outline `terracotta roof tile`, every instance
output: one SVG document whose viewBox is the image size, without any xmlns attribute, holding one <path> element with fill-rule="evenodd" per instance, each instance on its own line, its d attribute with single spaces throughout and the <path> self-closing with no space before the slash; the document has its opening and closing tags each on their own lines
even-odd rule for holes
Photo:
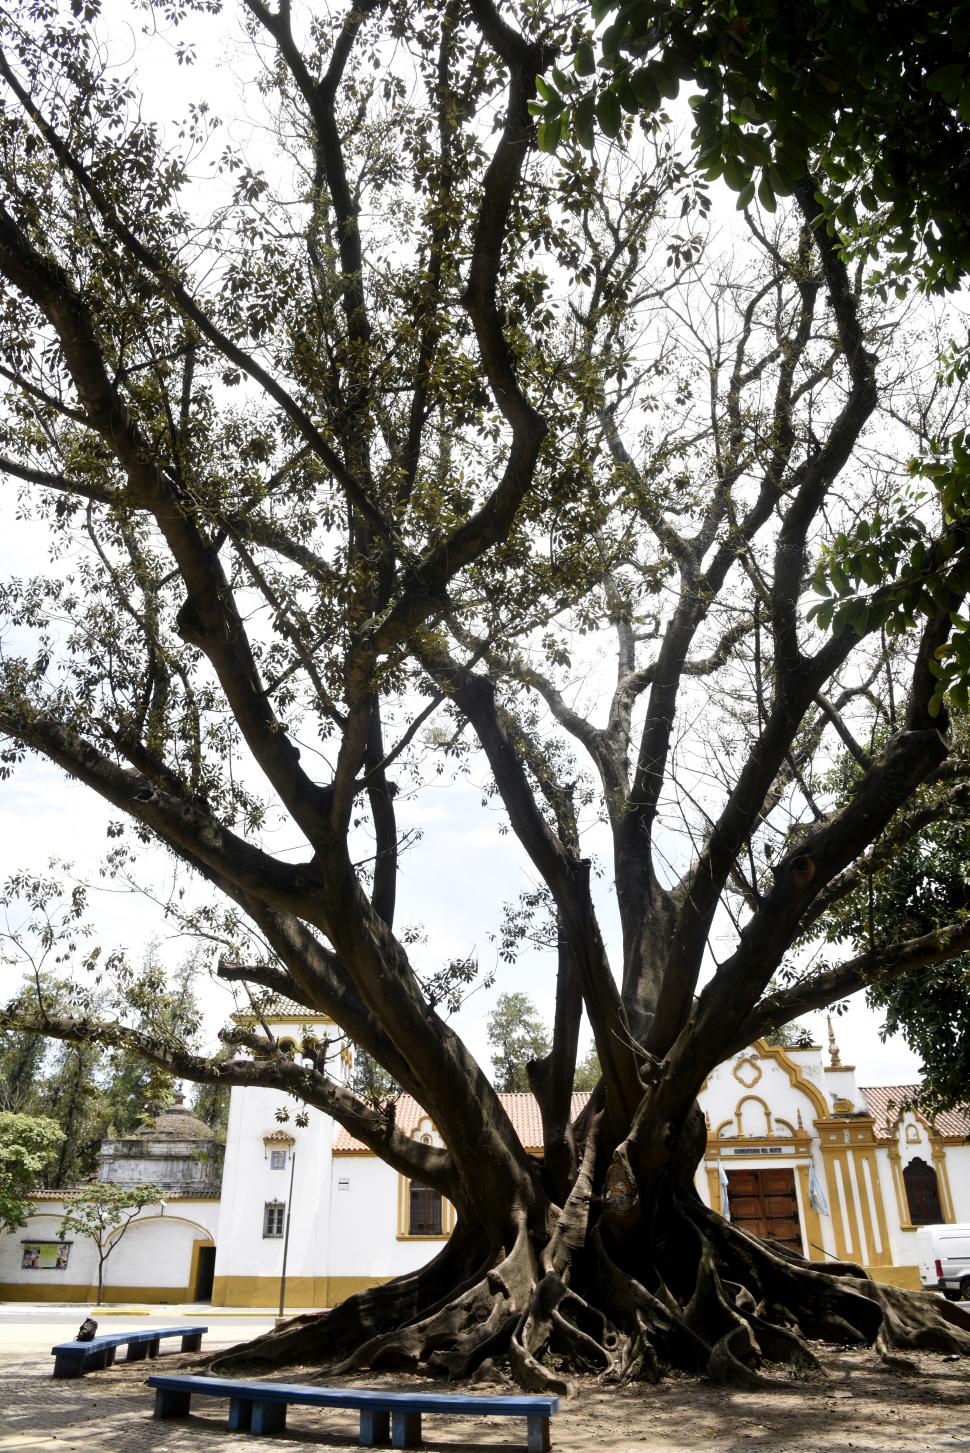
<svg viewBox="0 0 970 1453">
<path fill-rule="evenodd" d="M 918 1084 L 860 1087 L 874 1121 L 874 1132 L 878 1138 L 889 1138 L 900 1113 L 901 1106 L 917 1094 L 920 1088 Z M 939 1113 L 931 1120 L 938 1133 L 944 1136 L 970 1136 L 970 1105 Z"/>
<path fill-rule="evenodd" d="M 525 1149 L 538 1152 L 542 1147 L 541 1119 L 537 1102 L 532 1094 L 527 1092 L 499 1093 L 499 1097 Z M 403 1093 L 396 1103 L 395 1125 L 406 1134 L 412 1134 L 426 1113 L 413 1097 Z M 366 1146 L 340 1127 L 334 1141 L 334 1151 L 339 1152 L 366 1151 Z M 572 1094 L 571 1117 L 575 1118 L 585 1106 L 589 1098 L 589 1092 L 581 1091 Z"/>
<path fill-rule="evenodd" d="M 269 1021 L 280 1020 L 289 1020 L 299 1024 L 328 1023 L 332 1022 L 329 1015 L 313 1009 L 281 994 L 271 994 L 258 1001 L 259 1012 Z M 257 1017 L 251 1010 L 239 1010 L 231 1016 L 237 1023 L 254 1023 Z"/>
</svg>

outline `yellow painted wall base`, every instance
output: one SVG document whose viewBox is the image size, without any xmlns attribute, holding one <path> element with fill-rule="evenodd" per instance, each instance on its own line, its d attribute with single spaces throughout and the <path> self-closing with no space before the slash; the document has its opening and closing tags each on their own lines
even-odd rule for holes
<svg viewBox="0 0 970 1453">
<path fill-rule="evenodd" d="M 0 1283 L 0 1301 L 93 1303 L 97 1293 L 96 1284 L 46 1284 L 17 1283 Z M 170 1287 L 120 1286 L 109 1283 L 105 1287 L 103 1296 L 104 1302 L 182 1303 L 191 1301 L 188 1288 Z"/>
<path fill-rule="evenodd" d="M 298 1276 L 286 1278 L 286 1308 L 323 1308 L 333 1306 L 356 1292 L 382 1284 L 391 1278 L 358 1276 L 315 1277 Z M 279 1289 L 279 1278 L 260 1276 L 215 1276 L 211 1303 L 216 1306 L 267 1307 L 278 1307 Z"/>
<path fill-rule="evenodd" d="M 918 1266 L 883 1266 L 867 1266 L 865 1269 L 873 1280 L 910 1290 L 921 1290 L 921 1284 Z"/>
</svg>

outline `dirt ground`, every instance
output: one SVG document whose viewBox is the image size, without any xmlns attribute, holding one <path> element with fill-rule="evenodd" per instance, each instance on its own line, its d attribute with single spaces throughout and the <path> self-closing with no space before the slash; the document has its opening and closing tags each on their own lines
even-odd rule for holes
<svg viewBox="0 0 970 1453">
<path fill-rule="evenodd" d="M 819 1380 L 783 1379 L 771 1390 L 729 1391 L 689 1377 L 673 1377 L 659 1385 L 611 1389 L 591 1378 L 578 1380 L 552 1424 L 552 1448 L 559 1453 L 580 1453 L 600 1448 L 619 1453 L 681 1453 L 702 1449 L 712 1453 L 889 1453 L 939 1453 L 970 1449 L 970 1358 L 951 1362 L 938 1355 L 920 1355 L 921 1376 L 906 1376 L 885 1371 L 871 1352 L 819 1350 L 830 1372 Z M 148 1370 L 173 1371 L 193 1360 L 171 1353 L 146 1370 L 145 1364 L 124 1365 L 74 1381 L 52 1381 L 50 1357 L 23 1356 L 5 1348 L 0 1364 L 0 1450 L 47 1450 L 51 1453 L 217 1453 L 256 1453 L 252 1437 L 225 1431 L 225 1402 L 198 1400 L 198 1411 L 185 1421 L 158 1423 L 151 1420 L 152 1392 L 144 1385 Z M 423 1423 L 426 1449 L 468 1453 L 477 1448 L 524 1447 L 525 1426 L 512 1419 L 473 1420 L 431 1416 Z M 356 1445 L 357 1419 L 352 1413 L 291 1408 L 286 1433 L 259 1442 L 282 1451 L 346 1448 Z M 443 1386 L 404 1375 L 325 1378 L 308 1370 L 287 1374 L 287 1380 L 438 1389 Z M 470 1390 L 486 1393 L 503 1390 L 489 1383 Z"/>
</svg>

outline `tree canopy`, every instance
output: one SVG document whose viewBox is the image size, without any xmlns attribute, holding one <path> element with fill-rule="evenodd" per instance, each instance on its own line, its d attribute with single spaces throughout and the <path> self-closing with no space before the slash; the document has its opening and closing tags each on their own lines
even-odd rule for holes
<svg viewBox="0 0 970 1453">
<path fill-rule="evenodd" d="M 10 1111 L 0 1111 L 0 1233 L 14 1231 L 25 1225 L 31 1213 L 31 1191 L 37 1187 L 49 1161 L 64 1137 L 64 1133 L 56 1123 L 49 1119 Z"/>
<path fill-rule="evenodd" d="M 970 917 L 970 880 L 966 816 L 961 787 L 958 801 L 939 799 L 937 786 L 924 787 L 891 828 L 888 842 L 860 876 L 856 886 L 822 921 L 828 942 L 850 945 L 856 954 L 875 949 L 888 938 L 917 937 Z M 920 1107 L 929 1113 L 966 1104 L 970 1082 L 970 955 L 966 953 L 907 975 L 872 982 L 866 992 L 872 1008 L 884 1015 L 885 1033 L 901 1033 L 921 1060 Z M 859 767 L 854 762 L 846 767 L 839 783 L 840 795 L 846 800 L 853 790 Z M 966 753 L 968 725 L 966 717 L 956 724 L 954 736 Z M 890 847 L 895 835 L 901 839 L 897 847 Z"/>
<path fill-rule="evenodd" d="M 692 84 L 693 144 L 707 178 L 723 177 L 744 206 L 755 198 L 770 212 L 813 169 L 834 191 L 819 190 L 817 203 L 843 234 L 881 258 L 881 276 L 890 281 L 916 274 L 930 287 L 955 288 L 970 270 L 970 180 L 966 160 L 970 145 L 970 18 L 964 4 L 913 4 L 906 0 L 855 0 L 844 6 L 809 0 L 774 7 L 752 0 L 679 0 L 659 5 L 636 0 L 591 0 L 590 21 L 599 28 L 580 39 L 572 65 L 541 87 L 542 142 L 553 148 L 567 129 L 589 146 L 596 124 L 609 138 L 619 135 L 624 114 L 652 114 L 677 95 L 682 83 Z"/>
<path fill-rule="evenodd" d="M 525 1387 L 562 1387 L 561 1367 L 594 1365 L 623 1380 L 682 1366 L 745 1381 L 761 1363 L 812 1360 L 812 1336 L 970 1350 L 965 1312 L 763 1248 L 704 1206 L 692 1186 L 705 1135 L 695 1096 L 713 1066 L 799 1014 L 970 948 L 965 919 L 820 965 L 788 958 L 884 850 L 909 840 L 897 816 L 927 787 L 955 803 L 970 766 L 953 745 L 935 674 L 967 587 L 955 574 L 888 644 L 878 610 L 857 611 L 832 632 L 813 616 L 811 582 L 834 531 L 850 531 L 895 499 L 918 432 L 962 405 L 962 379 L 938 387 L 890 309 L 868 294 L 817 217 L 816 182 L 799 175 L 790 208 L 721 249 L 704 238 L 705 191 L 658 118 L 626 156 L 609 149 L 549 160 L 533 147 L 537 79 L 573 32 L 567 7 L 359 3 L 335 13 L 243 0 L 256 119 L 246 145 L 196 101 L 173 133 L 110 63 L 97 0 L 79 10 L 22 2 L 0 16 L 0 373 L 5 383 L 1 469 L 20 510 L 48 531 L 52 559 L 1 587 L 0 723 L 11 773 L 30 754 L 67 773 L 114 809 L 106 871 L 137 876 L 140 844 L 160 843 L 203 890 L 167 904 L 172 921 L 216 946 L 220 976 L 249 995 L 214 1057 L 150 1019 L 142 976 L 63 941 L 64 996 L 11 1005 L 3 1026 L 140 1054 L 197 1083 L 269 1086 L 322 1108 L 392 1166 L 456 1204 L 456 1234 L 428 1267 L 258 1341 L 246 1361 L 345 1357 L 463 1374 L 502 1354 Z M 456 963 L 430 965 L 407 914 L 408 866 L 423 851 L 454 852 L 449 821 L 422 837 L 414 803 L 424 783 L 480 781 L 485 819 L 528 868 L 527 896 L 548 917 L 535 948 L 556 987 L 551 1049 L 531 1067 L 544 1132 L 541 1157 L 526 1152 L 486 1075 L 447 1018 Z M 328 1016 L 432 1116 L 444 1145 L 422 1144 L 344 1082 L 332 1041 L 279 1045 L 264 1007 L 273 994 Z M 591 1025 L 601 1078 L 582 1117 L 570 1119 L 582 1013 Z M 204 33 L 178 29 L 202 4 L 171 7 L 165 52 L 191 65 Z M 861 769 L 843 802 L 826 777 L 847 753 Z M 928 511 L 929 547 L 946 549 L 948 524 Z M 880 740 L 866 747 L 857 723 L 875 712 Z"/>
</svg>

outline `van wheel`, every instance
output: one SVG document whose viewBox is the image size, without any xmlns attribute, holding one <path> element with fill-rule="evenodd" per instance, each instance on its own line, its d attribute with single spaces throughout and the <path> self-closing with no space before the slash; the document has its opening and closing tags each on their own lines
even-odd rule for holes
<svg viewBox="0 0 970 1453">
<path fill-rule="evenodd" d="M 970 1302 L 970 1277 L 968 1277 L 963 1279 L 960 1286 L 960 1299 L 966 1302 Z"/>
<path fill-rule="evenodd" d="M 943 1293 L 945 1300 L 952 1302 L 958 1302 L 962 1299 L 963 1293 L 960 1291 L 952 1290 L 944 1288 Z"/>
</svg>

